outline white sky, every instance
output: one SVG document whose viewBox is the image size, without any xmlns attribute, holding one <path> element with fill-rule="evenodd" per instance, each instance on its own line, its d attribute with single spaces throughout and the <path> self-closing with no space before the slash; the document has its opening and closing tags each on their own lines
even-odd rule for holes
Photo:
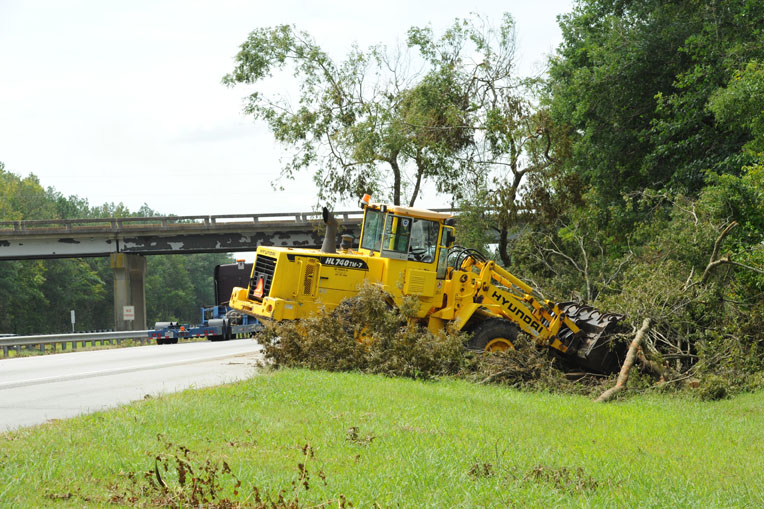
<svg viewBox="0 0 764 509">
<path fill-rule="evenodd" d="M 87 198 L 91 205 L 121 201 L 134 211 L 144 203 L 163 214 L 194 215 L 307 211 L 317 202 L 310 175 L 304 174 L 284 192 L 272 191 L 270 181 L 278 176 L 282 151 L 263 124 L 257 124 L 242 113 L 244 89 L 223 87 L 221 77 L 232 69 L 239 46 L 253 28 L 291 23 L 311 34 L 335 59 L 341 60 L 354 41 L 362 48 L 379 43 L 391 45 L 403 40 L 408 27 L 431 24 L 437 35 L 456 18 L 475 12 L 498 23 L 504 10 L 512 13 L 517 23 L 519 69 L 526 75 L 537 71 L 562 38 L 555 17 L 572 9 L 573 0 L 511 0 L 468 3 L 448 0 L 366 2 L 333 0 L 313 1 L 198 1 L 0 0 L 0 159 L 9 171 L 22 176 L 35 173 L 44 187 L 52 186 L 64 194 Z M 427 207 L 447 206 L 446 200 L 429 192 L 416 205 Z"/>
</svg>

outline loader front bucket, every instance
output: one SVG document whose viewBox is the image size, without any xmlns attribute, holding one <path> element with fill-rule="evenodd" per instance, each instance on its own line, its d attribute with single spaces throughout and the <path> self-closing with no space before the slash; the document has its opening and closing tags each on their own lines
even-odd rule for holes
<svg viewBox="0 0 764 509">
<path fill-rule="evenodd" d="M 568 347 L 566 354 L 569 359 L 582 367 L 599 373 L 608 374 L 617 372 L 622 364 L 626 353 L 626 345 L 622 342 L 617 341 L 614 334 L 618 332 L 620 322 L 625 316 L 620 314 L 604 313 L 590 306 L 582 305 L 572 302 L 558 304 L 560 310 L 570 318 L 581 330 L 575 335 L 567 326 L 560 330 L 558 336 L 562 343 Z"/>
</svg>

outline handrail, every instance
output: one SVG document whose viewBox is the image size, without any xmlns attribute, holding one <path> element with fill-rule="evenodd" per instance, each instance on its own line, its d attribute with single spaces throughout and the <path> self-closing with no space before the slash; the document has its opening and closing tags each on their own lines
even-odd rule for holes
<svg viewBox="0 0 764 509">
<path fill-rule="evenodd" d="M 139 223 L 139 227 L 154 227 L 167 228 L 171 226 L 199 226 L 203 228 L 213 228 L 217 227 L 252 223 L 263 224 L 282 222 L 306 223 L 321 220 L 321 212 L 309 211 L 311 212 L 282 212 L 247 214 L 168 216 L 127 217 L 32 220 L 0 221 L 0 234 L 5 233 L 39 232 L 44 231 L 49 233 L 87 231 L 91 232 L 99 226 L 114 231 L 118 231 L 122 229 L 136 229 L 135 223 Z M 358 210 L 332 212 L 334 216 L 345 221 L 360 221 L 364 211 Z M 437 212 L 454 212 L 453 208 L 430 209 Z M 251 219 L 251 223 L 240 221 L 225 221 L 229 219 Z"/>
<path fill-rule="evenodd" d="M 102 345 L 107 341 L 111 342 L 115 339 L 119 345 L 121 340 L 130 339 L 136 339 L 144 343 L 148 337 L 148 330 L 142 330 L 138 331 L 119 331 L 87 333 L 75 333 L 53 334 L 20 336 L 0 337 L 0 346 L 3 350 L 4 357 L 8 357 L 9 348 L 15 348 L 18 352 L 22 346 L 37 345 L 43 350 L 45 345 L 51 345 L 72 343 L 72 348 L 76 349 L 76 344 L 80 342 L 84 345 L 87 341 L 94 345 L 96 341 L 100 341 Z"/>
</svg>

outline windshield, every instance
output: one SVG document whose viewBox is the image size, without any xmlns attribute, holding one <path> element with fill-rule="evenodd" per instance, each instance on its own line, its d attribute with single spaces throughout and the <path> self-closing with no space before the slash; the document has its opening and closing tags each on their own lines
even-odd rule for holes
<svg viewBox="0 0 764 509">
<path fill-rule="evenodd" d="M 364 220 L 362 238 L 360 248 L 376 251 L 380 251 L 382 233 L 384 224 L 384 215 L 382 212 L 370 209 L 367 208 Z"/>
</svg>

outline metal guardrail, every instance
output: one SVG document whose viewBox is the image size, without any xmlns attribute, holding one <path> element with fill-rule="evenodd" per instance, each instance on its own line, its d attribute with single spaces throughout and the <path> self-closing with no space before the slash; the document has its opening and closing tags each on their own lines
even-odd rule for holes
<svg viewBox="0 0 764 509">
<path fill-rule="evenodd" d="M 119 231 L 124 229 L 128 230 L 142 228 L 196 227 L 211 228 L 241 224 L 266 224 L 289 222 L 299 223 L 304 222 L 321 221 L 322 216 L 321 212 L 290 212 L 284 213 L 210 215 L 186 216 L 161 216 L 139 217 L 63 219 L 0 221 L 0 233 L 11 234 L 23 234 L 29 232 L 37 233 L 82 232 L 97 230 Z M 353 210 L 351 211 L 333 211 L 334 217 L 345 221 L 352 220 L 361 221 L 363 210 Z M 431 209 L 436 212 L 456 212 L 449 208 Z"/>
<path fill-rule="evenodd" d="M 45 335 L 13 336 L 0 338 L 0 346 L 3 350 L 3 354 L 7 359 L 10 349 L 15 349 L 18 355 L 21 351 L 21 347 L 25 347 L 38 346 L 41 352 L 45 352 L 45 345 L 53 345 L 54 350 L 58 344 L 62 344 L 62 350 L 66 350 L 66 345 L 70 343 L 72 350 L 76 350 L 78 342 L 85 348 L 87 341 L 94 347 L 97 341 L 103 346 L 107 340 L 111 345 L 115 342 L 119 345 L 124 340 L 130 339 L 137 340 L 144 344 L 148 338 L 148 330 L 130 331 L 83 333 L 51 334 Z"/>
<path fill-rule="evenodd" d="M 95 229 L 119 231 L 123 229 L 183 227 L 187 226 L 209 228 L 235 224 L 264 224 L 286 222 L 300 222 L 321 221 L 321 212 L 291 212 L 285 213 L 211 215 L 187 216 L 162 216 L 140 217 L 33 220 L 0 221 L 0 233 L 47 232 L 64 232 L 91 231 Z M 360 220 L 362 215 L 362 211 L 334 211 L 335 217 L 345 220 L 355 219 Z"/>
</svg>

